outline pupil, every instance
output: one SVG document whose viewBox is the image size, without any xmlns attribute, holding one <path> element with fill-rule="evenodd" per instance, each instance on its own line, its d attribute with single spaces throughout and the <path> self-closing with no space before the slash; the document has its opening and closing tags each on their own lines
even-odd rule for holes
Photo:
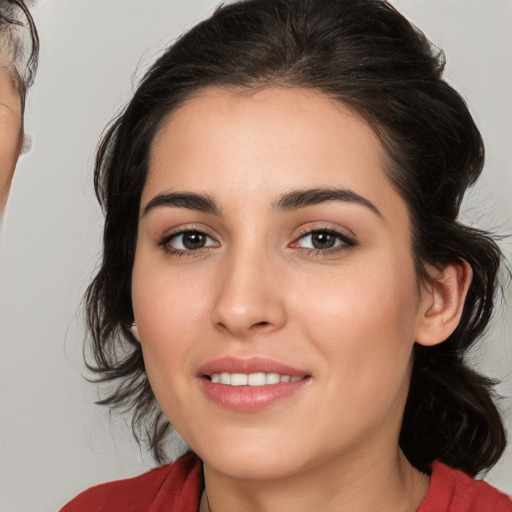
<svg viewBox="0 0 512 512">
<path fill-rule="evenodd" d="M 183 235 L 183 244 L 187 249 L 191 250 L 201 248 L 205 245 L 205 236 L 198 232 L 190 232 Z"/>
<path fill-rule="evenodd" d="M 312 235 L 312 241 L 314 248 L 319 249 L 325 249 L 332 248 L 335 244 L 335 237 L 329 233 L 323 232 L 317 232 Z"/>
</svg>

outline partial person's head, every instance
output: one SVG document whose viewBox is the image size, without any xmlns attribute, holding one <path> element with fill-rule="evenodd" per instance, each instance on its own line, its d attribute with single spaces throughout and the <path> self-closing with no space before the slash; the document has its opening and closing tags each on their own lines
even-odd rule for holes
<svg viewBox="0 0 512 512">
<path fill-rule="evenodd" d="M 17 160 L 22 150 L 24 141 L 23 122 L 23 116 L 27 89 L 32 85 L 37 68 L 39 44 L 37 32 L 31 15 L 23 0 L 1 0 L 0 5 L 0 212 L 2 211 L 6 201 Z"/>
<path fill-rule="evenodd" d="M 325 456 L 317 443 L 339 443 L 340 450 L 377 436 L 382 424 L 399 439 L 403 452 L 417 468 L 426 469 L 435 458 L 473 474 L 494 464 L 504 448 L 503 428 L 490 394 L 490 382 L 464 365 L 464 354 L 481 335 L 490 318 L 500 250 L 485 233 L 458 223 L 458 214 L 465 190 L 477 180 L 485 160 L 482 139 L 463 100 L 443 79 L 444 55 L 387 3 L 379 0 L 248 0 L 225 6 L 174 43 L 146 74 L 128 107 L 111 126 L 98 151 L 95 186 L 106 216 L 103 263 L 87 294 L 88 318 L 93 340 L 95 370 L 101 379 L 116 381 L 117 387 L 104 403 L 133 409 L 135 430 L 147 433 L 156 458 L 164 458 L 164 439 L 170 425 L 154 399 L 202 457 L 201 434 L 222 455 L 222 440 L 202 422 L 197 429 L 188 427 L 208 410 L 187 386 L 187 380 L 211 379 L 222 370 L 219 356 L 267 355 L 298 368 L 321 393 L 288 414 L 289 424 L 273 412 L 251 426 L 261 445 L 244 433 L 256 449 L 276 445 L 275 431 L 297 443 L 301 428 L 310 439 L 310 458 Z M 238 425 L 229 430 L 232 416 L 220 414 L 226 436 L 235 443 Z"/>
</svg>

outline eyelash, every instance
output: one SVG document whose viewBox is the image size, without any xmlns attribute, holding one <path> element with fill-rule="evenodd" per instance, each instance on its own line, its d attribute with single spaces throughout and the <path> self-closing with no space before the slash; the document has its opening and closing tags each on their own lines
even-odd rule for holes
<svg viewBox="0 0 512 512">
<path fill-rule="evenodd" d="M 210 240 L 215 240 L 203 230 L 191 228 L 187 228 L 170 234 L 165 236 L 160 240 L 158 245 L 166 252 L 164 253 L 177 257 L 181 257 L 185 256 L 192 257 L 201 255 L 215 247 L 214 245 L 187 250 L 188 249 L 177 249 L 170 246 L 171 240 L 187 234 L 196 234 L 201 235 Z"/>
<path fill-rule="evenodd" d="M 319 257 L 326 256 L 345 251 L 357 245 L 356 240 L 344 233 L 329 227 L 321 227 L 312 229 L 304 229 L 290 245 L 290 247 L 298 249 L 303 253 L 309 256 Z M 209 252 L 219 245 L 213 245 L 201 247 L 197 249 L 177 249 L 170 246 L 171 240 L 187 234 L 197 234 L 205 237 L 213 241 L 215 239 L 200 229 L 189 228 L 172 233 L 163 237 L 158 244 L 166 253 L 176 257 L 196 257 L 200 256 L 206 252 Z M 322 249 L 299 247 L 297 245 L 300 241 L 316 234 L 326 234 L 335 237 L 340 243 L 331 248 Z"/>
<path fill-rule="evenodd" d="M 297 247 L 299 249 L 308 256 L 315 257 L 322 257 L 331 255 L 345 251 L 350 249 L 357 245 L 356 239 L 347 235 L 347 234 L 330 227 L 316 227 L 315 229 L 307 228 L 302 231 L 291 245 L 293 247 L 306 238 L 315 234 L 327 234 L 336 238 L 340 243 L 331 248 L 321 249 Z"/>
</svg>

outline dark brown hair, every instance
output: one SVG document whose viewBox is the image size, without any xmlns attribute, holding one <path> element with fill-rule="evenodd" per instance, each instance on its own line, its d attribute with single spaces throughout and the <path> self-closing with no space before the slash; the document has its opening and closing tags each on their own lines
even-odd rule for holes
<svg viewBox="0 0 512 512">
<path fill-rule="evenodd" d="M 472 266 L 473 278 L 459 326 L 445 342 L 432 348 L 416 347 L 413 374 L 399 442 L 405 454 L 418 469 L 426 470 L 435 458 L 473 475 L 497 462 L 505 446 L 504 426 L 492 398 L 492 382 L 465 365 L 464 354 L 480 337 L 490 320 L 501 254 L 495 242 L 482 231 L 460 224 L 457 218 L 464 192 L 479 177 L 484 161 L 483 141 L 462 97 L 443 80 L 444 55 L 387 2 L 380 0 L 248 0 L 222 6 L 210 17 L 179 38 L 147 72 L 129 105 L 107 130 L 98 150 L 95 177 L 96 192 L 105 214 L 104 247 L 102 264 L 85 297 L 94 361 L 89 366 L 99 380 L 116 383 L 102 403 L 132 411 L 134 434 L 147 438 L 157 460 L 165 460 L 164 439 L 170 427 L 156 403 L 145 372 L 141 349 L 128 330 L 133 318 L 131 299 L 131 278 L 136 240 L 140 198 L 145 181 L 152 142 L 165 118 L 194 93 L 207 86 L 243 88 L 274 86 L 314 88 L 350 106 L 370 123 L 379 136 L 389 156 L 389 177 L 408 205 L 413 227 L 413 249 L 419 280 L 426 280 L 425 263 L 441 267 L 445 262 L 466 260 Z"/>
</svg>

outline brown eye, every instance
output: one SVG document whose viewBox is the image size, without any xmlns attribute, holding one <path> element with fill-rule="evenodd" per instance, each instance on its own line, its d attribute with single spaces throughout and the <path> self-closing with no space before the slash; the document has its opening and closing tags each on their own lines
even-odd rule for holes
<svg viewBox="0 0 512 512">
<path fill-rule="evenodd" d="M 298 247 L 312 250 L 325 251 L 339 247 L 349 247 L 355 244 L 353 240 L 343 234 L 333 230 L 314 230 L 300 237 L 296 244 Z"/>
<path fill-rule="evenodd" d="M 168 247 L 178 251 L 193 251 L 208 247 L 216 246 L 217 245 L 213 239 L 204 233 L 190 230 L 175 234 L 168 238 L 165 244 Z"/>
<path fill-rule="evenodd" d="M 198 249 L 204 247 L 206 241 L 206 237 L 204 234 L 197 232 L 189 232 L 182 235 L 182 244 L 186 249 L 191 250 Z"/>
<path fill-rule="evenodd" d="M 311 234 L 311 243 L 314 249 L 327 249 L 331 248 L 335 246 L 337 241 L 336 237 L 330 233 L 324 232 L 316 232 Z"/>
</svg>

